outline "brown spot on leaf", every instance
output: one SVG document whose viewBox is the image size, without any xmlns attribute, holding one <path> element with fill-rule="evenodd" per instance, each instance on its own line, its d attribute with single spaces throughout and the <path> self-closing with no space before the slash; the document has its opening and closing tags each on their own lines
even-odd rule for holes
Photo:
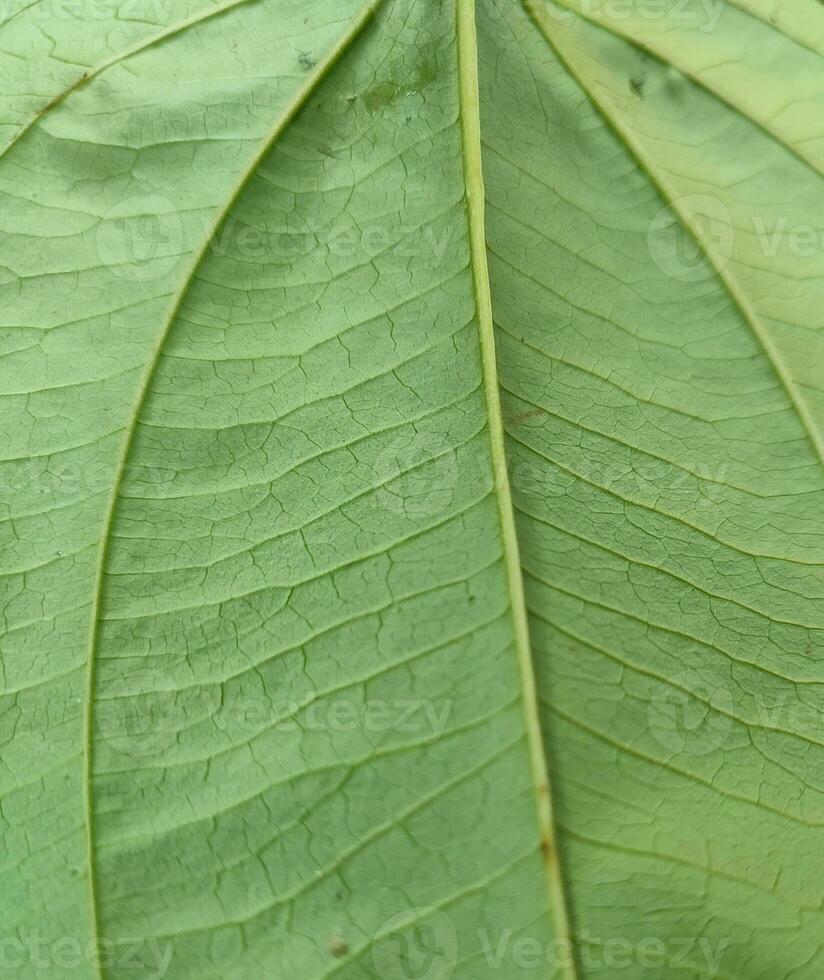
<svg viewBox="0 0 824 980">
<path fill-rule="evenodd" d="M 510 420 L 511 424 L 516 425 L 524 422 L 536 417 L 542 416 L 545 414 L 543 410 L 544 409 L 536 408 L 512 416 Z"/>
</svg>

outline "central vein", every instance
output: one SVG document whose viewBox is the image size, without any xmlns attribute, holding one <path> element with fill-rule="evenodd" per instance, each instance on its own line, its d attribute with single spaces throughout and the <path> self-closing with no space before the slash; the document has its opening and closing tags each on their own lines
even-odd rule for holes
<svg viewBox="0 0 824 980">
<path fill-rule="evenodd" d="M 545 747 L 539 717 L 535 675 L 532 657 L 518 543 L 506 457 L 496 358 L 494 328 L 485 238 L 484 187 L 482 170 L 478 63 L 475 0 L 456 0 L 460 110 L 464 169 L 471 256 L 490 444 L 503 543 L 505 568 L 514 628 L 523 708 L 538 812 L 541 852 L 549 889 L 550 907 L 556 940 L 572 948 L 571 933 L 555 831 L 552 795 Z M 562 968 L 563 980 L 578 980 L 572 956 Z"/>
</svg>

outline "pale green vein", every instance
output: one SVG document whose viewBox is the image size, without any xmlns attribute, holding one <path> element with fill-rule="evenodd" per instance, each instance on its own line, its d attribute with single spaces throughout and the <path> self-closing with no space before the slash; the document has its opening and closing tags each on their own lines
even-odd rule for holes
<svg viewBox="0 0 824 980">
<path fill-rule="evenodd" d="M 519 864 L 524 863 L 532 858 L 531 851 L 513 860 L 509 864 L 470 886 L 459 889 L 438 902 L 433 903 L 425 908 L 411 911 L 403 927 L 407 930 L 418 923 L 426 921 L 433 913 L 447 909 L 461 901 L 465 901 L 469 896 L 487 894 L 492 885 L 505 879 Z M 370 950 L 392 933 L 380 932 L 355 951 L 353 956 L 357 962 L 367 950 Z M 352 964 L 353 958 L 349 957 L 320 976 L 318 980 L 327 980 Z"/>
<path fill-rule="evenodd" d="M 548 763 L 539 716 L 536 681 L 532 656 L 517 534 L 506 458 L 503 421 L 498 380 L 493 317 L 485 235 L 485 190 L 483 181 L 475 0 L 456 0 L 459 83 L 459 99 L 470 245 L 491 453 L 504 550 L 505 567 L 514 628 L 527 737 L 533 778 L 535 785 L 543 862 L 548 884 L 555 939 L 571 945 L 571 932 L 554 822 L 554 810 Z M 571 959 L 563 968 L 564 980 L 576 980 L 578 970 Z"/>
<path fill-rule="evenodd" d="M 775 6 L 777 10 L 774 21 L 770 16 L 765 17 L 750 6 L 750 0 L 728 0 L 726 1 L 751 18 L 768 26 L 776 31 L 792 42 L 816 55 L 824 56 L 824 27 L 818 43 L 812 34 L 809 23 L 805 23 L 803 29 L 797 28 L 786 21 L 782 24 L 779 19 L 781 11 L 781 0 L 775 0 Z M 810 5 L 814 9 L 821 10 L 821 2 Z"/>
<path fill-rule="evenodd" d="M 228 924 L 239 927 L 246 925 L 275 909 L 287 906 L 338 871 L 352 858 L 366 851 L 371 844 L 385 836 L 398 827 L 402 827 L 413 817 L 422 812 L 435 801 L 448 795 L 451 791 L 468 783 L 515 750 L 522 739 L 518 737 L 511 740 L 482 760 L 436 786 L 413 804 L 395 814 L 356 840 L 355 844 L 345 849 L 328 867 L 316 869 L 319 873 L 306 879 L 289 892 L 277 897 L 272 901 L 256 907 L 238 919 L 229 920 Z M 149 935 L 144 939 L 166 941 L 204 933 L 223 926 L 224 922 L 213 922 L 184 929 L 174 932 Z M 345 779 L 352 778 L 349 773 Z"/>
<path fill-rule="evenodd" d="M 289 773 L 285 777 L 267 782 L 265 788 L 243 797 L 224 807 L 196 813 L 194 817 L 181 823 L 169 823 L 164 826 L 164 833 L 175 832 L 213 821 L 238 811 L 261 799 L 270 791 L 298 783 L 302 779 L 335 772 L 344 769 L 362 769 L 378 760 L 410 754 L 439 745 L 482 728 L 511 708 L 515 707 L 515 697 L 485 714 L 474 718 L 468 722 L 448 728 L 442 733 L 436 733 L 417 740 L 371 748 L 367 754 Z M 117 902 L 165 891 L 167 883 L 163 881 L 152 887 L 135 892 L 117 895 Z M 118 837 L 118 846 L 123 847 L 152 840 L 153 830 L 144 833 Z M 242 865 L 247 859 L 241 858 L 223 866 L 223 871 Z M 259 850 L 275 841 L 284 834 L 278 833 L 266 841 Z M 125 772 L 112 770 L 109 774 L 133 776 L 133 771 Z M 193 876 L 187 869 L 184 873 L 185 880 L 191 880 Z M 286 830 L 298 825 L 299 821 L 285 826 Z M 208 873 L 204 872 L 193 877 L 205 877 Z"/>
<path fill-rule="evenodd" d="M 783 137 L 779 131 L 771 126 L 769 122 L 753 116 L 749 111 L 711 84 L 698 73 L 689 68 L 685 58 L 666 54 L 658 48 L 654 48 L 650 40 L 646 38 L 643 42 L 637 41 L 630 32 L 626 32 L 612 23 L 608 17 L 597 18 L 583 7 L 579 9 L 574 0 L 553 0 L 558 4 L 572 11 L 578 16 L 654 59 L 660 64 L 673 68 L 720 102 L 749 122 L 782 148 L 796 158 L 800 163 L 820 176 L 824 175 L 824 171 L 814 158 L 806 154 L 802 145 L 796 145 Z"/>
<path fill-rule="evenodd" d="M 646 753 L 587 723 L 581 718 L 568 713 L 549 700 L 545 698 L 542 702 L 547 710 L 552 712 L 571 726 L 601 742 L 644 763 L 664 769 L 678 777 L 712 791 L 721 797 L 787 820 L 799 826 L 814 829 L 824 828 L 824 820 L 809 820 L 792 812 L 783 810 L 756 797 L 751 797 L 719 786 L 714 777 L 710 779 L 689 770 L 679 768 L 666 758 L 659 757 Z"/>
<path fill-rule="evenodd" d="M 0 158 L 6 155 L 11 148 L 44 117 L 63 102 L 68 96 L 105 71 L 119 63 L 198 24 L 227 12 L 237 7 L 261 0 L 230 0 L 230 2 L 184 20 L 97 65 L 86 70 L 81 76 L 55 96 L 25 124 L 18 130 L 7 144 L 0 149 Z M 1 23 L 0 27 L 15 18 L 12 17 Z"/>
<path fill-rule="evenodd" d="M 824 436 L 816 424 L 807 405 L 766 328 L 736 279 L 721 260 L 710 242 L 703 239 L 679 203 L 679 198 L 628 127 L 621 120 L 614 108 L 598 98 L 587 84 L 585 73 L 576 63 L 568 51 L 563 51 L 560 43 L 551 30 L 550 19 L 539 0 L 522 0 L 527 13 L 569 74 L 574 79 L 593 106 L 631 154 L 663 200 L 679 218 L 686 233 L 690 235 L 713 268 L 718 279 L 760 345 L 769 361 L 801 423 L 823 469 L 824 467 Z"/>
<path fill-rule="evenodd" d="M 279 137 L 285 132 L 322 81 L 370 21 L 382 0 L 368 0 L 351 26 L 331 52 L 318 64 L 295 95 L 291 103 L 276 123 L 239 179 L 225 205 L 217 214 L 180 287 L 175 296 L 147 363 L 135 403 L 127 424 L 121 453 L 115 473 L 109 503 L 102 527 L 92 602 L 86 689 L 86 708 L 84 734 L 84 769 L 88 873 L 91 907 L 93 941 L 99 937 L 99 911 L 97 899 L 95 853 L 93 827 L 92 773 L 93 769 L 93 708 L 96 652 L 99 639 L 103 586 L 119 495 L 139 419 L 164 347 L 190 287 L 213 241 L 237 200 Z M 98 960 L 96 971 L 99 978 L 103 980 L 103 968 Z"/>
</svg>

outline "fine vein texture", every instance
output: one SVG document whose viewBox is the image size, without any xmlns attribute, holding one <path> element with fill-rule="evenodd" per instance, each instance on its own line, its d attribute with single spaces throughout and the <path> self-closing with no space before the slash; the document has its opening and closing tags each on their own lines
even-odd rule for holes
<svg viewBox="0 0 824 980">
<path fill-rule="evenodd" d="M 89 856 L 89 878 L 93 936 L 100 937 L 96 890 L 96 845 L 94 835 L 94 795 L 92 790 L 94 737 L 95 667 L 100 631 L 102 601 L 111 540 L 121 489 L 130 460 L 136 432 L 150 392 L 160 360 L 184 302 L 209 249 L 214 245 L 217 233 L 226 226 L 227 219 L 238 198 L 257 172 L 262 160 L 308 100 L 324 77 L 373 15 L 375 3 L 369 2 L 336 46 L 329 51 L 298 90 L 232 191 L 225 207 L 218 209 L 214 219 L 194 257 L 191 270 L 186 272 L 152 351 L 139 387 L 135 406 L 127 422 L 120 455 L 113 474 L 113 486 L 104 520 L 101 543 L 98 554 L 91 613 L 90 634 L 90 647 L 87 660 L 86 716 L 84 729 L 87 845 Z"/>
<path fill-rule="evenodd" d="M 821 716 L 824 609 L 822 583 L 822 415 L 821 296 L 824 262 L 821 246 L 799 251 L 793 233 L 824 228 L 817 140 L 823 118 L 805 107 L 821 97 L 822 58 L 761 18 L 765 4 L 725 4 L 710 31 L 703 3 L 671 5 L 666 18 L 640 5 L 531 1 L 521 10 L 489 0 L 481 32 L 488 247 L 512 481 L 545 733 L 553 754 L 560 838 L 580 959 L 604 967 L 607 942 L 621 938 L 630 976 L 814 977 L 821 971 L 823 798 Z M 659 939 L 667 945 L 666 972 L 641 954 Z M 809 36 L 824 25 L 818 6 Z"/>
<path fill-rule="evenodd" d="M 521 980 L 821 980 L 824 858 L 824 342 L 824 7 L 811 0 L 64 0 L 8 0 L 0 21 L 0 971 L 28 980 Z"/>
<path fill-rule="evenodd" d="M 47 498 L 33 503 L 29 484 L 10 503 L 3 697 L 12 752 L 4 755 L 3 815 L 9 855 L 2 888 L 4 929 L 12 936 L 80 937 L 112 950 L 61 971 L 81 977 L 248 977 L 403 976 L 398 937 L 432 934 L 453 976 L 475 977 L 502 922 L 515 936 L 554 938 L 536 810 L 534 705 L 524 706 L 523 611 L 513 614 L 491 439 L 482 350 L 479 303 L 467 213 L 456 5 L 385 3 L 362 32 L 369 6 L 259 0 L 204 18 L 112 62 L 38 116 L 9 147 L 2 162 L 8 239 L 3 260 L 18 290 L 7 331 L 10 467 L 23 458 L 33 484 L 55 473 Z M 71 704 L 58 738 L 37 710 Z M 41 244 L 49 221 L 62 233 L 51 254 Z M 36 975 L 36 964 L 24 957 L 19 975 Z"/>
</svg>

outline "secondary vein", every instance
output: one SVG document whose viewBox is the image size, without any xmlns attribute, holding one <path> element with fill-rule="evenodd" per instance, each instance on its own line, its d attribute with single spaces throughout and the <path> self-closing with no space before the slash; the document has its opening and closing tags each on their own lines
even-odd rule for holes
<svg viewBox="0 0 824 980">
<path fill-rule="evenodd" d="M 734 101 L 732 97 L 713 85 L 698 72 L 690 68 L 686 58 L 679 57 L 680 51 L 670 56 L 647 39 L 642 42 L 635 38 L 630 30 L 622 30 L 606 17 L 596 18 L 595 14 L 583 7 L 579 10 L 576 0 L 553 0 L 558 4 L 587 22 L 594 25 L 665 66 L 672 68 L 687 78 L 713 98 L 746 120 L 817 176 L 824 176 L 824 171 L 814 157 L 806 152 L 803 145 L 795 145 L 787 139 L 766 120 L 762 120 Z M 748 11 L 744 12 L 763 23 L 767 23 Z"/>
<path fill-rule="evenodd" d="M 608 104 L 597 97 L 586 81 L 584 71 L 576 65 L 572 56 L 562 48 L 550 29 L 548 16 L 541 5 L 541 0 L 522 0 L 524 6 L 537 28 L 569 75 L 580 87 L 585 96 L 630 153 L 663 200 L 679 218 L 685 231 L 691 236 L 712 267 L 719 281 L 758 342 L 785 392 L 821 465 L 824 470 L 824 438 L 779 351 L 757 313 L 747 298 L 739 283 L 716 254 L 711 244 L 703 239 L 685 214 L 676 194 L 630 130 Z"/>
<path fill-rule="evenodd" d="M 284 113 L 277 121 L 246 169 L 241 175 L 226 203 L 216 214 L 213 223 L 172 301 L 170 308 L 146 365 L 135 403 L 126 426 L 122 448 L 114 476 L 112 489 L 101 532 L 92 601 L 86 685 L 86 697 L 84 729 L 84 764 L 86 840 L 91 913 L 91 935 L 93 943 L 99 940 L 100 926 L 93 826 L 94 814 L 92 787 L 95 663 L 100 637 L 100 619 L 104 581 L 117 507 L 128 459 L 132 448 L 139 418 L 147 398 L 162 353 L 182 305 L 211 244 L 246 186 L 257 171 L 262 161 L 293 121 L 322 81 L 367 25 L 383 0 L 368 0 L 349 29 L 325 58 L 320 61 L 298 91 Z M 104 980 L 103 968 L 98 958 L 95 971 L 100 980 Z"/>
<path fill-rule="evenodd" d="M 515 518 L 505 450 L 504 431 L 498 378 L 493 316 L 485 236 L 485 193 L 483 181 L 475 0 L 456 0 L 459 84 L 459 101 L 471 259 L 493 471 L 503 543 L 505 570 L 513 621 L 523 707 L 533 780 L 535 787 L 543 865 L 547 879 L 555 939 L 572 948 L 571 932 L 559 852 L 556 841 L 554 810 L 547 755 L 540 722 L 536 681 L 532 656 Z M 571 956 L 562 969 L 563 980 L 577 980 L 577 969 Z"/>
<path fill-rule="evenodd" d="M 226 4 L 212 8 L 171 26 L 99 64 L 88 69 L 55 96 L 13 135 L 7 144 L 0 149 L 0 159 L 14 146 L 43 118 L 65 101 L 67 97 L 102 73 L 115 65 L 183 32 L 192 27 L 226 13 L 241 5 L 261 0 L 230 0 Z M 27 7 L 0 23 L 0 29 L 29 8 Z M 38 0 L 28 6 L 34 6 Z"/>
</svg>

